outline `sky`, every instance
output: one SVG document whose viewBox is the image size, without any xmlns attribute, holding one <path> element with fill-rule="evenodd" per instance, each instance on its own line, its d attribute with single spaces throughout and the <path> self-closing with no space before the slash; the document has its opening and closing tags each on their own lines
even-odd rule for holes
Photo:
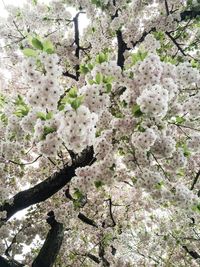
<svg viewBox="0 0 200 267">
<path fill-rule="evenodd" d="M 6 17 L 7 11 L 6 13 L 5 6 L 8 5 L 13 5 L 17 6 L 22 7 L 25 2 L 29 2 L 33 0 L 0 0 L 0 17 Z M 79 25 L 80 33 L 82 33 L 84 28 L 88 25 L 89 22 L 85 14 L 81 14 L 81 16 L 79 18 Z M 72 13 L 73 17 L 76 13 L 76 10 L 71 8 L 68 10 Z M 38 2 L 43 3 L 48 3 L 52 0 L 38 0 Z"/>
<path fill-rule="evenodd" d="M 9 5 L 22 6 L 23 4 L 26 0 L 0 0 L 0 16 L 6 16 L 5 5 Z"/>
</svg>

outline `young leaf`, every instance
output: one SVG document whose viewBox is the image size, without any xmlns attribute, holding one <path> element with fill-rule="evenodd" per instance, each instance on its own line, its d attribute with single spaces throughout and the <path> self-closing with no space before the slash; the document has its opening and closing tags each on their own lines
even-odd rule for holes
<svg viewBox="0 0 200 267">
<path fill-rule="evenodd" d="M 112 88 L 112 84 L 108 83 L 107 85 L 106 83 L 106 92 L 109 93 L 111 92 Z"/>
<path fill-rule="evenodd" d="M 37 38 L 32 38 L 31 44 L 32 42 L 33 47 L 37 48 L 35 49 L 43 50 L 43 45 L 41 41 Z"/>
<path fill-rule="evenodd" d="M 132 113 L 135 117 L 139 117 L 143 115 L 142 111 L 140 110 L 140 106 L 136 104 L 132 107 Z"/>
<path fill-rule="evenodd" d="M 102 74 L 101 73 L 97 73 L 95 79 L 97 84 L 100 84 L 102 81 Z"/>
<path fill-rule="evenodd" d="M 176 116 L 176 123 L 180 124 L 186 121 L 186 119 L 184 117 Z"/>
<path fill-rule="evenodd" d="M 43 44 L 43 50 L 47 52 L 48 54 L 52 54 L 54 52 L 54 48 L 53 43 L 49 40 L 48 39 L 44 41 Z"/>
<path fill-rule="evenodd" d="M 46 115 L 46 119 L 48 120 L 52 119 L 53 115 L 53 112 L 48 112 Z"/>
<path fill-rule="evenodd" d="M 80 65 L 80 71 L 79 69 L 80 73 L 85 74 L 86 74 L 90 71 L 89 70 L 85 65 Z"/>
<path fill-rule="evenodd" d="M 22 51 L 25 56 L 32 57 L 36 57 L 37 55 L 37 51 L 29 48 L 26 48 L 22 50 Z"/>
<path fill-rule="evenodd" d="M 68 94 L 68 96 L 72 98 L 76 98 L 77 96 L 77 88 L 75 86 L 71 88 Z"/>
<path fill-rule="evenodd" d="M 37 112 L 37 118 L 41 118 L 40 119 L 45 121 L 46 119 L 46 115 L 42 112 Z"/>
<path fill-rule="evenodd" d="M 52 133 L 56 131 L 56 128 L 52 127 L 44 126 L 44 132 L 43 130 L 42 140 L 44 140 L 48 134 Z"/>
<path fill-rule="evenodd" d="M 78 97 L 74 100 L 70 102 L 72 103 L 70 103 L 72 108 L 75 110 L 77 110 L 79 108 L 83 101 L 84 96 L 79 96 L 81 97 Z"/>
</svg>

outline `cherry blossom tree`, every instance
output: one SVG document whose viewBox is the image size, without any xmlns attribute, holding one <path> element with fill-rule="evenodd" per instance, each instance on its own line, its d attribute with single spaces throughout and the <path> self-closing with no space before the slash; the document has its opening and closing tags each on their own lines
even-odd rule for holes
<svg viewBox="0 0 200 267">
<path fill-rule="evenodd" d="M 200 37 L 200 0 L 54 0 L 48 4 L 35 0 L 30 0 L 21 8 L 7 5 L 8 17 L 0 21 L 1 44 L 0 73 L 0 171 L 0 267 L 52 267 L 111 266 L 115 267 L 142 266 L 179 267 L 200 266 L 200 199 L 200 61 L 199 57 Z M 89 22 L 82 32 L 79 27 L 83 22 L 83 15 Z M 18 217 L 16 213 L 23 210 L 25 215 Z"/>
</svg>

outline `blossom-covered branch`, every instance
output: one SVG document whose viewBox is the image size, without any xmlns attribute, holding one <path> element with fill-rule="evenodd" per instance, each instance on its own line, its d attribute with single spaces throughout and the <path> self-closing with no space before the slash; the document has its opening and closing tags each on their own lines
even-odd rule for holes
<svg viewBox="0 0 200 267">
<path fill-rule="evenodd" d="M 30 206 L 44 201 L 50 197 L 58 191 L 63 187 L 75 176 L 75 172 L 76 168 L 85 166 L 89 164 L 93 158 L 93 149 L 91 148 L 85 150 L 80 157 L 77 158 L 75 162 L 71 166 L 67 166 L 63 169 L 61 171 L 57 172 L 45 180 L 33 187 L 27 190 L 22 191 L 17 194 L 12 198 L 4 203 L 0 208 L 0 212 L 6 212 L 6 217 L 2 221 L 6 221 L 17 212 Z"/>
</svg>

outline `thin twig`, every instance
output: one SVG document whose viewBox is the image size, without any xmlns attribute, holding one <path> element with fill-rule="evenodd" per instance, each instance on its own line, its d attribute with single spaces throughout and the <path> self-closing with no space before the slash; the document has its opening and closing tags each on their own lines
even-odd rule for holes
<svg viewBox="0 0 200 267">
<path fill-rule="evenodd" d="M 12 160 L 8 160 L 8 163 L 12 163 L 20 166 L 30 165 L 34 163 L 41 157 L 43 156 L 41 155 L 39 155 L 36 159 L 31 162 L 23 163 L 19 163 Z"/>
</svg>

